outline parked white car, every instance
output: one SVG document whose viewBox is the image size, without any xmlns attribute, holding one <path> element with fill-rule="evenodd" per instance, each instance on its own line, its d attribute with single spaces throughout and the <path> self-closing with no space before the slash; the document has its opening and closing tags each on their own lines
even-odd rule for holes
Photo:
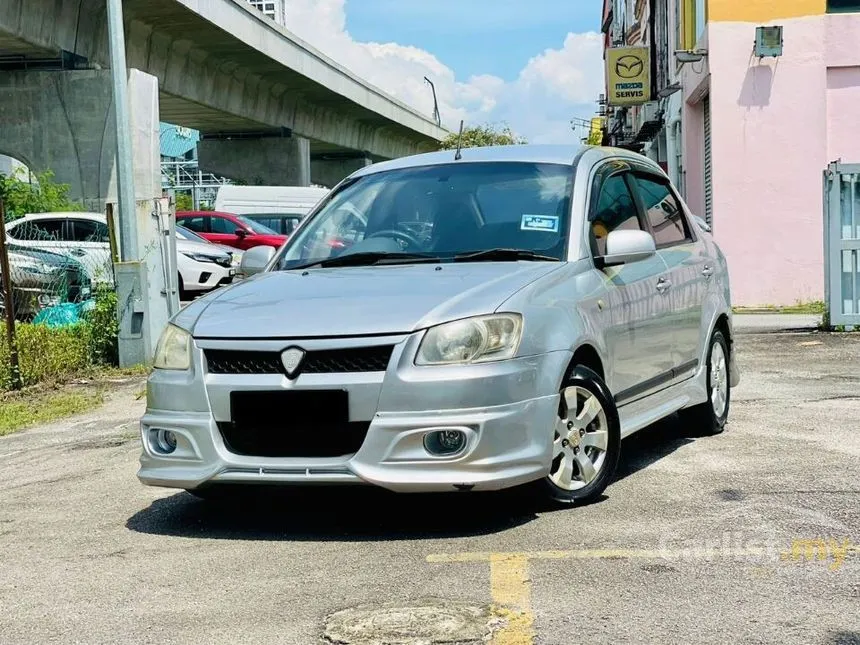
<svg viewBox="0 0 860 645">
<path fill-rule="evenodd" d="M 83 265 L 89 278 L 95 283 L 113 283 L 113 274 L 107 221 L 103 213 L 57 212 L 53 213 L 29 214 L 6 225 L 7 234 L 14 245 L 28 249 L 49 251 L 69 257 Z M 197 295 L 231 283 L 241 259 L 241 253 L 236 249 L 213 244 L 177 226 L 177 264 L 180 293 Z"/>
<path fill-rule="evenodd" d="M 241 250 L 211 243 L 184 227 L 176 226 L 177 267 L 179 275 L 179 288 L 181 294 L 197 294 L 207 292 L 232 282 L 236 274 L 238 264 L 241 260 Z"/>
<path fill-rule="evenodd" d="M 72 212 L 54 212 L 50 213 L 29 214 L 6 224 L 6 231 L 11 243 L 23 248 L 53 252 L 74 259 L 82 265 L 91 281 L 96 284 L 113 282 L 113 274 L 110 250 L 108 229 L 105 216 L 98 213 Z"/>
</svg>

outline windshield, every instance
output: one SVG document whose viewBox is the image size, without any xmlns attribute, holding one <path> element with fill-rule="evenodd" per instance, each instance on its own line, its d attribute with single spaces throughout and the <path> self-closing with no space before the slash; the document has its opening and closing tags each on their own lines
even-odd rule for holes
<svg viewBox="0 0 860 645">
<path fill-rule="evenodd" d="M 187 241 L 197 242 L 209 244 L 209 241 L 190 230 L 182 226 L 177 225 L 175 229 L 177 237 Z"/>
<path fill-rule="evenodd" d="M 241 215 L 236 215 L 236 218 L 244 225 L 256 234 L 263 235 L 279 235 L 276 231 L 261 223 Z"/>
<path fill-rule="evenodd" d="M 496 249 L 522 252 L 521 256 L 534 255 L 539 259 L 560 260 L 564 257 L 570 217 L 570 197 L 572 190 L 572 169 L 568 166 L 552 164 L 490 162 L 451 164 L 403 169 L 367 175 L 348 185 L 330 198 L 317 214 L 285 246 L 276 267 L 290 269 L 355 254 L 368 258 L 390 255 L 404 262 L 425 258 L 447 260 Z M 521 258 L 483 254 L 474 258 L 488 261 Z"/>
</svg>

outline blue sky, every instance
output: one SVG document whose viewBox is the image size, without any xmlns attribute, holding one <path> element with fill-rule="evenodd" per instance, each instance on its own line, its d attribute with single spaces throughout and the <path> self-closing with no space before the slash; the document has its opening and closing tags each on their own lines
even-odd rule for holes
<svg viewBox="0 0 860 645">
<path fill-rule="evenodd" d="M 428 116 L 432 115 L 432 94 L 423 79 L 426 74 L 436 85 L 444 127 L 455 130 L 461 118 L 470 124 L 508 125 L 534 143 L 577 142 L 586 132 L 571 130 L 570 119 L 594 116 L 598 95 L 603 91 L 602 40 L 599 31 L 601 0 L 287 0 L 286 15 L 287 27 L 316 48 L 371 83 Z"/>
<path fill-rule="evenodd" d="M 485 74 L 495 75 L 512 82 L 530 59 L 546 49 L 560 47 L 569 32 L 580 33 L 599 29 L 601 3 L 596 0 L 346 0 L 346 27 L 353 37 L 360 41 L 389 42 L 415 46 L 433 53 L 462 77 Z"/>
</svg>

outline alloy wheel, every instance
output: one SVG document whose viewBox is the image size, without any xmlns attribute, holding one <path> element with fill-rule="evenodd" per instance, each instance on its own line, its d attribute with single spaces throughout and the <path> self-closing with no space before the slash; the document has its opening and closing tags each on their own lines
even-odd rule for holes
<svg viewBox="0 0 860 645">
<path fill-rule="evenodd" d="M 711 387 L 710 398 L 714 413 L 717 418 L 721 418 L 725 413 L 728 397 L 728 380 L 726 356 L 721 343 L 717 342 L 713 344 L 711 356 L 710 375 L 710 383 Z"/>
<path fill-rule="evenodd" d="M 605 411 L 597 397 L 587 389 L 579 386 L 566 387 L 562 392 L 553 445 L 553 460 L 549 478 L 555 485 L 564 490 L 571 491 L 583 488 L 595 480 L 600 473 L 605 463 L 609 439 L 608 425 Z"/>
</svg>

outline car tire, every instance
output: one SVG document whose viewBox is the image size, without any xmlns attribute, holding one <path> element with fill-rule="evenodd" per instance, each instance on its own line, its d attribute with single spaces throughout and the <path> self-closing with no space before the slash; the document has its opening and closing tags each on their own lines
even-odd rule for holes
<svg viewBox="0 0 860 645">
<path fill-rule="evenodd" d="M 731 394 L 729 379 L 729 366 L 730 356 L 727 342 L 722 330 L 715 330 L 711 337 L 708 350 L 706 369 L 706 390 L 708 394 L 708 400 L 701 404 L 682 410 L 680 414 L 684 427 L 696 436 L 711 436 L 719 434 L 724 430 L 729 414 Z"/>
<path fill-rule="evenodd" d="M 189 293 L 184 289 L 184 282 L 181 274 L 178 274 L 178 291 L 180 302 L 187 301 Z"/>
<path fill-rule="evenodd" d="M 561 505 L 584 505 L 599 500 L 614 476 L 620 455 L 621 442 L 619 416 L 614 400 L 607 385 L 597 373 L 585 366 L 576 366 L 568 374 L 562 386 L 557 421 L 553 436 L 553 453 L 550 473 L 542 482 L 545 492 L 552 501 Z M 570 411 L 572 406 L 576 406 L 573 416 Z"/>
</svg>

